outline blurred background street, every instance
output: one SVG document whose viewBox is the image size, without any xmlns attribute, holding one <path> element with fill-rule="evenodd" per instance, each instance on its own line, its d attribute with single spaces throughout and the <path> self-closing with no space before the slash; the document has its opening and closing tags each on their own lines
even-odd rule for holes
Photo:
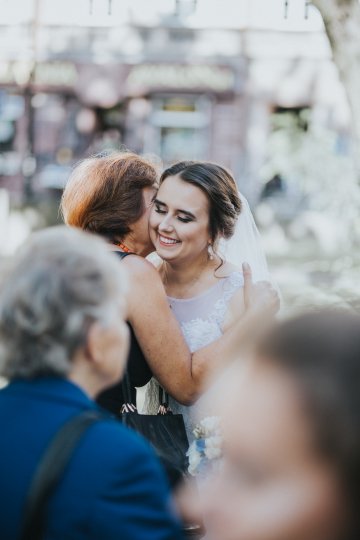
<svg viewBox="0 0 360 540">
<path fill-rule="evenodd" d="M 284 296 L 284 312 L 293 312 L 322 305 L 349 307 L 360 311 L 359 253 L 360 223 L 359 214 L 360 202 L 359 178 L 351 128 L 352 115 L 320 13 L 311 2 L 303 0 L 67 0 L 0 0 L 0 255 L 4 261 L 26 239 L 31 230 L 61 222 L 58 209 L 60 195 L 72 166 L 85 156 L 123 148 L 149 155 L 162 167 L 181 159 L 212 160 L 228 167 L 234 172 L 240 189 L 249 200 L 262 234 L 272 270 Z"/>
</svg>

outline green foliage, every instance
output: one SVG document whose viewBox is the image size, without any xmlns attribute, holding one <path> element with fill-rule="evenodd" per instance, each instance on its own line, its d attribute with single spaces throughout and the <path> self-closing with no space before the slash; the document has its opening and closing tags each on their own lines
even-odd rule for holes
<svg viewBox="0 0 360 540">
<path fill-rule="evenodd" d="M 339 136 L 335 131 L 319 125 L 314 125 L 311 121 L 311 110 L 305 108 L 299 112 L 275 113 L 272 117 L 272 129 L 268 142 L 268 157 L 260 175 L 265 181 L 278 173 L 283 177 L 289 186 L 299 190 L 307 199 L 309 208 L 330 215 L 332 219 L 339 219 L 343 225 L 352 233 L 360 234 L 360 191 L 353 162 L 350 156 L 339 150 Z"/>
</svg>

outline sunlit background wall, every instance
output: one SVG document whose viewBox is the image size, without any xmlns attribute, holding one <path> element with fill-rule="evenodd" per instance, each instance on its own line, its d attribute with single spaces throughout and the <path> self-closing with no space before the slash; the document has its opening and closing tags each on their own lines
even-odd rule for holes
<svg viewBox="0 0 360 540">
<path fill-rule="evenodd" d="M 360 282 L 357 277 L 360 260 L 357 256 L 360 196 L 351 158 L 350 116 L 344 91 L 331 58 L 331 52 L 320 15 L 310 3 L 302 0 L 61 0 L 0 0 L 0 253 L 4 259 L 25 239 L 31 230 L 59 221 L 58 203 L 62 188 L 74 163 L 91 154 L 125 147 L 139 153 L 152 154 L 165 165 L 180 159 L 205 159 L 219 162 L 232 170 L 242 191 L 248 198 L 255 213 L 274 274 L 283 292 L 287 312 L 321 304 L 359 308 Z"/>
</svg>

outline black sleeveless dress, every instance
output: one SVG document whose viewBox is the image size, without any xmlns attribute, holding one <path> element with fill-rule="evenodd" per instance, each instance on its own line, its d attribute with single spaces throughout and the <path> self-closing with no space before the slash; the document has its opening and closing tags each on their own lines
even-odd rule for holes
<svg viewBox="0 0 360 540">
<path fill-rule="evenodd" d="M 130 324 L 128 324 L 130 332 L 130 350 L 128 358 L 127 369 L 129 377 L 131 389 L 132 401 L 135 405 L 136 401 L 136 387 L 140 387 L 149 382 L 152 376 L 152 373 L 138 343 L 134 332 Z M 112 413 L 116 415 L 120 413 L 120 410 L 124 402 L 124 399 L 121 380 L 119 382 L 101 393 L 96 400 L 98 404 Z M 114 252 L 122 259 L 131 254 L 122 252 Z"/>
</svg>

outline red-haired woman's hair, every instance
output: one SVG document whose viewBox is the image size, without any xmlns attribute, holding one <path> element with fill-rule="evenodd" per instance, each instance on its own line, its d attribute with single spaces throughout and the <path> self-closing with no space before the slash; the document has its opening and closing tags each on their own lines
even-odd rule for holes
<svg viewBox="0 0 360 540">
<path fill-rule="evenodd" d="M 60 206 L 63 217 L 66 224 L 104 236 L 113 242 L 121 241 L 125 235 L 131 231 L 131 225 L 141 217 L 144 211 L 143 189 L 157 185 L 158 175 L 155 165 L 144 158 L 133 153 L 123 152 L 118 152 L 110 155 L 85 159 L 76 166 L 71 175 L 64 190 Z"/>
</svg>

